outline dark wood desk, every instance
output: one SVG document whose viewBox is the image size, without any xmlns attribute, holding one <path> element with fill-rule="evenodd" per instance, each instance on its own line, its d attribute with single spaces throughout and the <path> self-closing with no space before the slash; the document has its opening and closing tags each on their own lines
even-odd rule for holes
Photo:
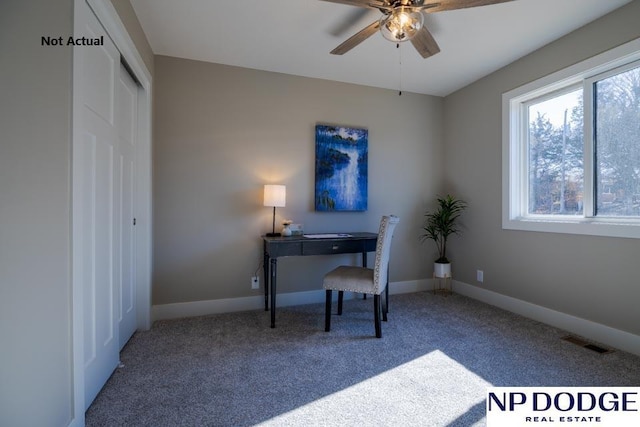
<svg viewBox="0 0 640 427">
<path fill-rule="evenodd" d="M 376 251 L 377 233 L 359 232 L 357 233 L 345 233 L 349 236 L 322 238 L 309 238 L 302 236 L 280 237 L 271 237 L 263 236 L 264 258 L 264 265 L 265 311 L 269 311 L 269 292 L 271 299 L 271 328 L 275 328 L 277 272 L 277 258 L 289 256 L 330 255 L 334 254 L 357 253 L 362 253 L 362 266 L 367 267 L 367 253 Z"/>
</svg>

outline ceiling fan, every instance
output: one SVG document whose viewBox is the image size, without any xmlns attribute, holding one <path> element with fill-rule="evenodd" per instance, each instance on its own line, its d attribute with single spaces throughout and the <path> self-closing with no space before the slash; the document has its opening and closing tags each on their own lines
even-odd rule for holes
<svg viewBox="0 0 640 427">
<path fill-rule="evenodd" d="M 414 47 L 424 59 L 440 52 L 440 48 L 432 35 L 424 24 L 424 17 L 423 12 L 430 13 L 496 4 L 514 0 L 323 0 L 330 2 L 343 4 L 366 8 L 378 9 L 383 15 L 380 19 L 369 25 L 348 39 L 330 52 L 331 54 L 342 55 L 367 39 L 379 30 L 387 40 L 398 43 L 410 40 Z"/>
</svg>

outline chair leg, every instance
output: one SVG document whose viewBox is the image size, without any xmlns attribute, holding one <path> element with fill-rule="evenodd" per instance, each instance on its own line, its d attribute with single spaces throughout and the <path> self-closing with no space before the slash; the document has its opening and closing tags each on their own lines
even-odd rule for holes
<svg viewBox="0 0 640 427">
<path fill-rule="evenodd" d="M 325 318 L 325 331 L 328 332 L 330 331 L 331 311 L 332 299 L 332 290 L 326 290 L 326 297 Z"/>
<path fill-rule="evenodd" d="M 380 339 L 382 335 L 381 332 L 381 312 L 380 295 L 378 294 L 374 294 L 374 317 L 376 337 Z"/>
<path fill-rule="evenodd" d="M 338 315 L 342 315 L 344 291 L 339 291 L 338 294 L 338 308 L 337 313 Z"/>
<path fill-rule="evenodd" d="M 382 301 L 382 320 L 386 322 L 388 320 L 387 317 L 389 301 L 388 286 L 387 286 L 384 293 L 385 293 L 384 299 Z"/>
</svg>

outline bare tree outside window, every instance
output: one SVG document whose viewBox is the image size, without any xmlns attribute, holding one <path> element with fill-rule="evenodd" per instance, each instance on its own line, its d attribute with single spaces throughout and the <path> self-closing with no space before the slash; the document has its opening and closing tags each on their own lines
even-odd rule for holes
<svg viewBox="0 0 640 427">
<path fill-rule="evenodd" d="M 640 68 L 634 68 L 598 81 L 594 85 L 595 109 L 596 183 L 596 215 L 614 217 L 618 216 L 635 217 L 640 216 Z"/>
<path fill-rule="evenodd" d="M 528 213 L 536 215 L 574 215 L 583 213 L 584 172 L 583 157 L 583 113 L 582 88 L 531 104 L 528 108 L 529 125 L 528 134 L 528 156 L 529 188 Z"/>
</svg>

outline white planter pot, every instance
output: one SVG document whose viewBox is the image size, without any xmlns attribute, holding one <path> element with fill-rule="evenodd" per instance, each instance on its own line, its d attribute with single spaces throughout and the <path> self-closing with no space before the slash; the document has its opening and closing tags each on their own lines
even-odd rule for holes
<svg viewBox="0 0 640 427">
<path fill-rule="evenodd" d="M 434 263 L 434 277 L 441 278 L 448 278 L 452 277 L 451 274 L 451 263 Z"/>
</svg>

